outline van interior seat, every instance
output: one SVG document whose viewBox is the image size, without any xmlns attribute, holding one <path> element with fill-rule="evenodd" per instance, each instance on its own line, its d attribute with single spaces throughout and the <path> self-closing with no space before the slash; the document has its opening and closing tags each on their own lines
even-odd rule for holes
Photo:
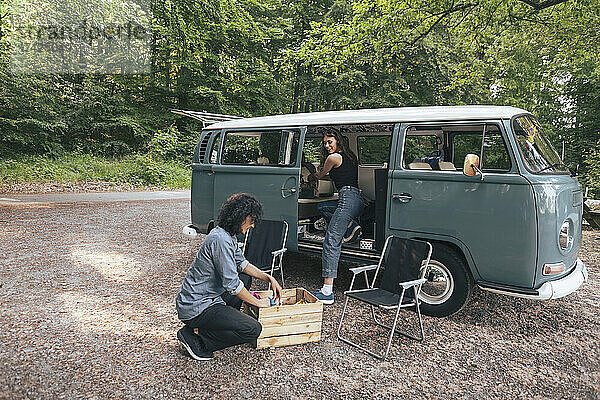
<svg viewBox="0 0 600 400">
<path fill-rule="evenodd" d="M 452 162 L 446 161 L 440 161 L 438 164 L 440 170 L 449 171 L 456 171 L 456 167 L 455 166 Z"/>
<path fill-rule="evenodd" d="M 256 164 L 261 165 L 268 165 L 270 161 L 269 160 L 267 157 L 262 156 L 257 158 Z"/>
<path fill-rule="evenodd" d="M 423 162 L 413 162 L 408 165 L 408 169 L 413 170 L 432 170 L 432 168 L 430 164 Z"/>
</svg>

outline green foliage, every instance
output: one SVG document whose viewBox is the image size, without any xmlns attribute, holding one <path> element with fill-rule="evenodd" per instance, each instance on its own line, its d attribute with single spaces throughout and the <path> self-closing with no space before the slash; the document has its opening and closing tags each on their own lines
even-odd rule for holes
<svg viewBox="0 0 600 400">
<path fill-rule="evenodd" d="M 390 157 L 390 152 L 391 136 L 364 136 L 358 138 L 358 153 L 359 163 L 362 165 L 382 165 L 388 162 Z"/>
<path fill-rule="evenodd" d="M 26 154 L 61 159 L 71 151 L 111 158 L 132 159 L 146 153 L 151 160 L 165 160 L 182 165 L 190 162 L 200 126 L 198 122 L 168 112 L 174 108 L 248 116 L 340 109 L 429 105 L 479 104 L 501 104 L 521 107 L 536 114 L 556 148 L 566 143 L 566 162 L 571 165 L 581 164 L 582 182 L 591 187 L 600 165 L 583 155 L 597 144 L 600 134 L 600 31 L 600 2 L 593 0 L 570 0 L 551 2 L 515 0 L 482 0 L 476 1 L 410 0 L 379 1 L 363 0 L 250 0 L 152 1 L 150 73 L 142 74 L 82 74 L 16 75 L 10 71 L 9 1 L 0 0 L 0 156 Z M 162 163 L 146 160 L 143 180 L 159 182 L 163 177 Z"/>
<path fill-rule="evenodd" d="M 322 140 L 320 136 L 318 137 L 306 137 L 303 148 L 303 154 L 306 162 L 313 163 L 320 163 L 320 157 L 322 145 Z"/>
<path fill-rule="evenodd" d="M 103 181 L 119 183 L 129 183 L 139 186 L 159 186 L 177 188 L 190 188 L 190 173 L 188 168 L 171 161 L 157 160 L 148 155 L 137 154 L 118 159 L 111 159 L 75 153 L 53 158 L 29 155 L 0 159 L 0 181 L 8 183 L 17 182 L 58 182 L 62 183 L 88 181 Z"/>
<path fill-rule="evenodd" d="M 583 178 L 582 184 L 589 190 L 588 194 L 589 198 L 600 199 L 600 141 L 599 139 L 595 146 L 588 152 L 584 155 L 584 164 L 585 168 L 588 172 Z M 598 132 L 598 136 L 600 136 L 600 132 Z"/>
<path fill-rule="evenodd" d="M 172 124 L 167 127 L 158 131 L 151 139 L 148 147 L 150 155 L 157 159 L 175 161 L 186 165 L 192 161 L 192 157 L 199 133 L 200 132 L 192 131 L 186 133 L 180 132 L 175 124 Z"/>
</svg>

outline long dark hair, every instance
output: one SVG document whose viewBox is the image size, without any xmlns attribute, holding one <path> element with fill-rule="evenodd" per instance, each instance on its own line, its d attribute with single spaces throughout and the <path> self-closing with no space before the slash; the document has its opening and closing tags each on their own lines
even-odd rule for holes
<svg viewBox="0 0 600 400">
<path fill-rule="evenodd" d="M 354 165 L 358 165 L 358 160 L 356 155 L 350 150 L 347 137 L 343 136 L 338 128 L 329 126 L 327 127 L 318 127 L 314 129 L 314 131 L 321 134 L 322 138 L 327 137 L 333 137 L 336 139 L 338 152 L 343 153 L 350 158 Z M 320 161 L 320 167 L 322 168 L 324 164 L 326 159 L 329 155 L 322 143 L 321 142 Z"/>
<path fill-rule="evenodd" d="M 230 196 L 222 205 L 220 209 L 217 221 L 217 224 L 233 236 L 241 232 L 241 226 L 247 216 L 251 217 L 253 223 L 258 223 L 262 220 L 263 212 L 261 203 L 252 195 L 247 193 L 237 193 Z"/>
</svg>

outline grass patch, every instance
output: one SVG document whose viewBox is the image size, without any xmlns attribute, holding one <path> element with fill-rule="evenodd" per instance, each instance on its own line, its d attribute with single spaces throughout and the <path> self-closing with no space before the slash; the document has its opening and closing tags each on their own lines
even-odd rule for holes
<svg viewBox="0 0 600 400">
<path fill-rule="evenodd" d="M 127 183 L 137 186 L 158 186 L 168 188 L 190 188 L 191 172 L 189 168 L 172 161 L 157 160 L 149 155 L 141 154 L 132 155 L 119 159 L 111 159 L 82 154 L 69 154 L 56 158 L 51 158 L 39 156 L 16 156 L 9 158 L 0 158 L 0 180 L 5 183 L 32 182 L 55 182 L 60 183 L 94 181 L 104 181 L 118 183 Z"/>
</svg>

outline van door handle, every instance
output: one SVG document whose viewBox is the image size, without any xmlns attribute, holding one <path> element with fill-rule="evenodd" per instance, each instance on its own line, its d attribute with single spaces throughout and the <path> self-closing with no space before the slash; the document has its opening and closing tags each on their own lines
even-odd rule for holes
<svg viewBox="0 0 600 400">
<path fill-rule="evenodd" d="M 404 203 L 407 203 L 412 200 L 412 195 L 411 195 L 407 193 L 402 193 L 400 194 L 393 194 L 392 197 L 393 199 L 398 200 Z"/>
<path fill-rule="evenodd" d="M 297 189 L 293 187 L 291 188 L 283 188 L 281 189 L 282 197 L 285 198 L 286 198 L 296 193 Z"/>
</svg>

